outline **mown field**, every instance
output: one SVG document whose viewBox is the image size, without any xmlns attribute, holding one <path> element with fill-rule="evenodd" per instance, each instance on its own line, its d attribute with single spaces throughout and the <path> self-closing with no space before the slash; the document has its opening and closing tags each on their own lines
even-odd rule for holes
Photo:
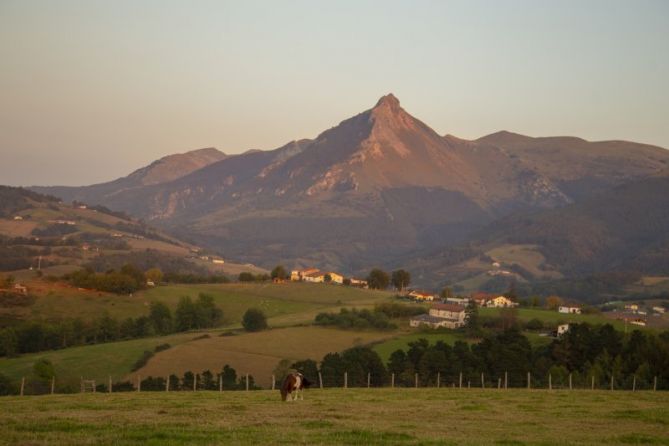
<svg viewBox="0 0 669 446">
<path fill-rule="evenodd" d="M 669 444 L 669 400 L 664 392 L 555 391 L 518 389 L 500 390 L 422 389 L 316 389 L 307 391 L 304 401 L 285 403 L 280 401 L 278 392 L 266 391 L 244 392 L 194 392 L 63 395 L 36 397 L 0 397 L 0 445 L 216 445 L 220 444 L 359 445 L 531 445 Z"/>
</svg>

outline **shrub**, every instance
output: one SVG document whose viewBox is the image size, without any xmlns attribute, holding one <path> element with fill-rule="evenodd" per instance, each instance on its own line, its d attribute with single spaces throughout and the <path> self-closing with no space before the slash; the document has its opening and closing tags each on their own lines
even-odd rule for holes
<svg viewBox="0 0 669 446">
<path fill-rule="evenodd" d="M 266 329 L 268 327 L 266 317 L 264 313 L 260 310 L 255 308 L 251 308 L 246 311 L 243 317 L 242 322 L 243 327 L 248 331 L 258 331 Z"/>
</svg>

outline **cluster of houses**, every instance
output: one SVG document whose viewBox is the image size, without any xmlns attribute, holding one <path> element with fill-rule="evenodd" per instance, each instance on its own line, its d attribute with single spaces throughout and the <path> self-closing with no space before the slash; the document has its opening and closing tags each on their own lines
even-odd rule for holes
<svg viewBox="0 0 669 446">
<path fill-rule="evenodd" d="M 468 297 L 452 297 L 446 298 L 443 302 L 433 303 L 427 314 L 419 315 L 410 319 L 409 323 L 411 327 L 417 327 L 424 325 L 434 328 L 439 328 L 441 327 L 454 329 L 459 328 L 465 325 L 465 310 L 467 305 L 472 302 L 481 307 L 491 307 L 500 308 L 517 306 L 518 304 L 505 296 L 485 293 L 475 293 Z M 439 298 L 432 293 L 413 290 L 408 293 L 407 297 L 423 302 L 427 301 L 432 302 Z"/>
<path fill-rule="evenodd" d="M 330 271 L 322 271 L 316 268 L 307 268 L 305 269 L 297 269 L 291 271 L 290 280 L 293 281 L 297 281 L 315 283 L 327 283 L 338 284 L 340 285 L 345 283 L 345 281 L 352 286 L 363 288 L 367 288 L 368 284 L 366 280 L 355 278 L 351 278 L 347 279 L 342 275 L 338 273 Z"/>
</svg>

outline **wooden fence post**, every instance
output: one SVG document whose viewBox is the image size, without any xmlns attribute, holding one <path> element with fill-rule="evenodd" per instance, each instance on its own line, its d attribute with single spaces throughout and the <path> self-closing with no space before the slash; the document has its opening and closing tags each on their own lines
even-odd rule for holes
<svg viewBox="0 0 669 446">
<path fill-rule="evenodd" d="M 463 378 L 462 376 L 462 372 L 460 372 L 459 377 L 459 388 L 462 389 L 462 382 Z"/>
<path fill-rule="evenodd" d="M 572 379 L 572 373 L 570 373 L 569 376 L 569 390 L 573 390 Z"/>
<path fill-rule="evenodd" d="M 112 379 L 111 375 L 109 375 L 108 380 L 108 393 L 112 393 L 113 392 L 113 388 Z"/>
<path fill-rule="evenodd" d="M 199 375 L 195 374 L 194 374 L 193 391 L 196 391 L 197 389 L 197 376 Z"/>
<path fill-rule="evenodd" d="M 348 388 L 348 375 L 347 370 L 344 374 L 344 388 Z"/>
<path fill-rule="evenodd" d="M 323 389 L 323 384 L 322 375 L 320 371 L 318 372 L 319 384 L 320 389 Z"/>
<path fill-rule="evenodd" d="M 437 379 L 437 388 L 440 388 L 440 372 L 438 372 Z"/>
<path fill-rule="evenodd" d="M 395 373 L 392 373 L 391 376 L 391 388 L 394 388 L 395 386 Z"/>
<path fill-rule="evenodd" d="M 653 391 L 656 391 L 657 389 L 657 376 L 655 376 L 654 379 Z"/>
<path fill-rule="evenodd" d="M 25 377 L 22 377 L 21 381 L 20 390 L 20 396 L 24 396 L 25 381 Z"/>
<path fill-rule="evenodd" d="M 504 376 L 504 388 L 507 389 L 508 387 L 508 373 L 509 372 L 505 371 Z"/>
<path fill-rule="evenodd" d="M 140 392 L 141 390 L 141 375 L 137 375 L 137 391 Z"/>
<path fill-rule="evenodd" d="M 418 373 L 415 373 L 415 388 L 418 388 Z"/>
<path fill-rule="evenodd" d="M 610 390 L 614 391 L 614 376 L 612 372 L 610 383 Z"/>
<path fill-rule="evenodd" d="M 247 372 L 245 376 L 246 380 L 245 378 L 246 384 L 246 391 L 250 390 L 249 389 L 249 375 Z"/>
<path fill-rule="evenodd" d="M 591 390 L 594 390 L 595 388 L 595 379 L 594 375 L 592 375 L 591 380 Z"/>
<path fill-rule="evenodd" d="M 219 392 L 222 392 L 223 390 L 223 376 L 222 372 L 219 376 Z"/>
<path fill-rule="evenodd" d="M 531 374 L 529 371 L 527 374 L 527 388 L 530 389 L 531 389 Z"/>
<path fill-rule="evenodd" d="M 368 372 L 367 379 L 367 388 L 370 388 L 371 384 L 371 374 L 372 373 Z"/>
<path fill-rule="evenodd" d="M 552 390 L 552 376 L 550 372 L 549 375 L 548 380 L 549 386 L 549 390 Z"/>
<path fill-rule="evenodd" d="M 52 396 L 55 392 L 55 376 L 52 376 L 51 385 L 51 387 L 50 392 Z"/>
<path fill-rule="evenodd" d="M 168 392 L 169 392 L 170 382 L 170 375 L 168 375 L 166 381 L 165 391 Z"/>
<path fill-rule="evenodd" d="M 501 377 L 499 377 L 498 380 L 498 387 L 496 388 L 501 389 Z"/>
<path fill-rule="evenodd" d="M 484 373 L 481 373 L 481 388 L 483 389 L 485 388 Z"/>
<path fill-rule="evenodd" d="M 636 377 L 634 374 L 633 379 L 633 384 L 632 391 L 634 392 L 636 389 Z"/>
<path fill-rule="evenodd" d="M 469 379 L 467 383 L 467 388 L 470 389 L 471 387 L 471 382 Z"/>
<path fill-rule="evenodd" d="M 275 389 L 276 381 L 274 373 L 272 376 L 272 391 L 276 390 Z"/>
</svg>

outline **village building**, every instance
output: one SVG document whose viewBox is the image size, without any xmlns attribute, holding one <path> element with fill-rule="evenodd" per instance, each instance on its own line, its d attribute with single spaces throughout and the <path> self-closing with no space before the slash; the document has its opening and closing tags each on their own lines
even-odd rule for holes
<svg viewBox="0 0 669 446">
<path fill-rule="evenodd" d="M 302 281 L 307 275 L 318 272 L 318 268 L 306 268 L 308 269 L 296 270 L 292 270 L 291 273 L 291 278 L 290 276 L 291 281 Z"/>
<path fill-rule="evenodd" d="M 631 324 L 639 326 L 646 326 L 646 321 L 643 319 L 638 318 L 638 319 L 631 320 L 630 323 Z"/>
<path fill-rule="evenodd" d="M 412 290 L 406 295 L 409 297 L 417 301 L 433 301 L 435 298 L 435 293 L 419 290 Z"/>
<path fill-rule="evenodd" d="M 559 313 L 574 314 L 581 314 L 582 310 L 579 306 L 559 306 L 558 311 Z"/>
<path fill-rule="evenodd" d="M 426 325 L 435 328 L 444 327 L 454 329 L 459 328 L 465 325 L 465 317 L 466 315 L 464 306 L 453 304 L 433 304 L 429 311 L 429 314 L 425 314 L 414 317 L 410 320 L 410 327 L 416 327 Z"/>
<path fill-rule="evenodd" d="M 13 219 L 18 221 L 23 220 L 23 217 L 19 215 L 15 215 Z"/>
<path fill-rule="evenodd" d="M 314 268 L 310 268 L 303 270 L 295 270 L 291 271 L 291 281 L 302 281 L 314 283 L 330 283 L 343 284 L 344 277 L 338 273 L 332 272 L 324 272 Z M 326 280 L 328 275 L 330 281 Z"/>
<path fill-rule="evenodd" d="M 665 307 L 655 306 L 651 308 L 657 313 L 664 314 L 666 311 Z"/>
<path fill-rule="evenodd" d="M 226 262 L 222 259 L 218 258 L 214 258 L 213 260 L 212 258 L 212 263 L 217 264 L 223 264 Z"/>
<path fill-rule="evenodd" d="M 463 297 L 448 297 L 445 302 L 465 306 L 469 304 L 470 300 L 469 298 Z"/>
<path fill-rule="evenodd" d="M 478 306 L 483 307 L 487 306 L 489 301 L 492 300 L 492 296 L 490 294 L 482 292 L 472 293 L 470 300 L 474 301 L 477 305 Z"/>
<path fill-rule="evenodd" d="M 490 307 L 502 308 L 507 307 L 514 307 L 518 306 L 518 303 L 513 301 L 508 298 L 504 296 L 498 296 L 488 301 L 487 306 Z"/>
<path fill-rule="evenodd" d="M 556 333 L 557 337 L 559 337 L 561 336 L 569 330 L 569 324 L 560 324 L 562 325 L 558 325 Z"/>
<path fill-rule="evenodd" d="M 368 288 L 368 283 L 366 280 L 355 278 L 350 278 L 350 285 L 353 286 L 364 288 Z"/>
<path fill-rule="evenodd" d="M 638 311 L 639 308 L 637 304 L 626 304 L 624 308 L 629 311 L 635 312 Z"/>
</svg>

